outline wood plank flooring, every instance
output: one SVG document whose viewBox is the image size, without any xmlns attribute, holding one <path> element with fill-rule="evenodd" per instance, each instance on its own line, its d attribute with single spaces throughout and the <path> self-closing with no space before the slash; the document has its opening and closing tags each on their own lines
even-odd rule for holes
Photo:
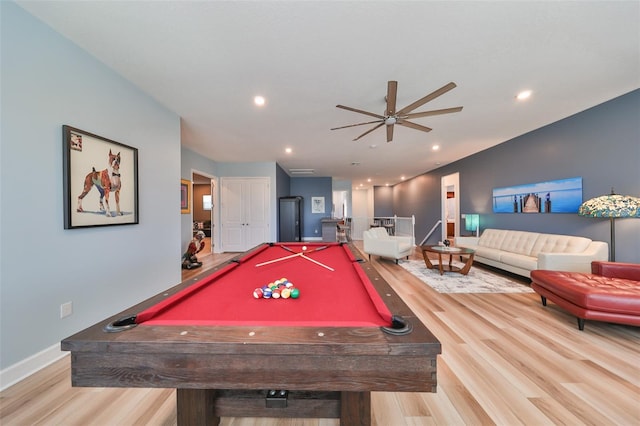
<svg viewBox="0 0 640 426">
<path fill-rule="evenodd" d="M 443 352 L 438 361 L 438 393 L 372 393 L 373 423 L 379 426 L 452 425 L 640 425 L 640 328 L 588 321 L 583 332 L 578 331 L 575 319 L 551 303 L 545 309 L 536 294 L 439 294 L 391 261 L 375 258 L 371 260 L 386 279 L 442 343 Z M 175 390 L 150 389 L 71 388 L 70 383 L 70 361 L 67 357 L 0 393 L 0 425 L 176 425 Z M 223 426 L 331 426 L 339 424 L 336 419 L 223 418 Z M 213 255 L 199 256 L 204 268 L 183 272 L 183 279 L 188 279 L 232 255 Z M 419 250 L 413 257 L 421 259 Z"/>
</svg>

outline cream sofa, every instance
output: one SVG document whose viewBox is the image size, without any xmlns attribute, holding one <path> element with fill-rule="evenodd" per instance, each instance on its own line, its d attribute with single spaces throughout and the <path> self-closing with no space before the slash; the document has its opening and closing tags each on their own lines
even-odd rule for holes
<svg viewBox="0 0 640 426">
<path fill-rule="evenodd" d="M 591 269 L 591 261 L 608 261 L 608 246 L 607 242 L 593 241 L 584 237 L 539 233 L 522 231 L 491 229 L 486 229 L 480 237 L 456 237 L 455 246 L 470 248 L 475 250 L 474 261 L 502 269 L 520 275 L 529 277 L 530 271 L 538 269 L 589 273 Z"/>
<path fill-rule="evenodd" d="M 406 236 L 390 236 L 384 227 L 375 227 L 363 232 L 364 252 L 369 255 L 369 260 L 373 254 L 381 257 L 394 259 L 398 264 L 398 259 L 407 257 L 414 251 L 414 243 L 412 237 Z"/>
</svg>

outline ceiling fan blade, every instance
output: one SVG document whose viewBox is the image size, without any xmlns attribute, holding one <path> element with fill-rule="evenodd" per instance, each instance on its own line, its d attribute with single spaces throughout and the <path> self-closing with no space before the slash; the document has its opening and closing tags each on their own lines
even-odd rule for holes
<svg viewBox="0 0 640 426">
<path fill-rule="evenodd" d="M 452 113 L 460 112 L 464 107 L 452 107 L 454 108 L 449 108 L 429 111 L 413 113 L 406 114 L 401 118 L 408 118 L 410 119 L 436 115 Z"/>
<path fill-rule="evenodd" d="M 398 120 L 396 124 L 397 124 L 417 130 L 423 131 L 425 132 L 429 132 L 432 130 L 431 128 L 407 121 L 403 120 Z"/>
<path fill-rule="evenodd" d="M 456 83 L 451 82 L 439 89 L 424 97 L 409 105 L 397 112 L 398 115 L 402 115 L 408 113 L 430 101 L 440 96 L 456 87 Z"/>
<path fill-rule="evenodd" d="M 357 137 L 358 138 L 353 139 L 353 141 L 356 141 L 368 134 L 372 132 L 380 127 L 384 125 L 384 121 L 383 121 L 369 130 Z"/>
<path fill-rule="evenodd" d="M 388 89 L 386 98 L 387 102 L 387 107 L 385 115 L 387 116 L 391 116 L 395 114 L 396 105 L 397 85 L 397 81 L 388 81 Z"/>
<path fill-rule="evenodd" d="M 335 130 L 347 128 L 352 127 L 369 124 L 378 123 L 382 120 L 376 120 L 374 121 L 366 122 L 348 125 L 334 128 L 329 129 L 331 130 Z"/>
<path fill-rule="evenodd" d="M 386 118 L 384 116 L 366 111 L 346 106 L 340 105 L 336 105 L 337 108 L 345 109 L 346 110 L 363 114 L 371 116 L 377 118 L 382 119 Z"/>
<path fill-rule="evenodd" d="M 393 134 L 394 126 L 393 124 L 391 125 L 387 125 L 386 128 L 387 138 L 387 142 L 391 142 L 393 139 Z"/>
</svg>

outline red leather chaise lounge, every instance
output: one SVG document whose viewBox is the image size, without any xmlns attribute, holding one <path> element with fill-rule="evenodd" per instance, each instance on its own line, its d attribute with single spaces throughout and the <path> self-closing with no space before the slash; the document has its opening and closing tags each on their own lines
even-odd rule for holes
<svg viewBox="0 0 640 426">
<path fill-rule="evenodd" d="M 543 270 L 533 270 L 530 275 L 532 280 L 531 286 L 534 291 L 541 295 L 542 304 L 546 307 L 548 299 L 577 317 L 579 330 L 584 330 L 584 319 L 640 326 L 640 264 L 594 261 L 591 266 L 592 274 L 584 273 Z"/>
</svg>

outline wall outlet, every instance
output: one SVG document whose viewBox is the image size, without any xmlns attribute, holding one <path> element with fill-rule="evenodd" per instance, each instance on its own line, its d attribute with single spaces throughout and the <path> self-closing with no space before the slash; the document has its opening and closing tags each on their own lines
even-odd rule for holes
<svg viewBox="0 0 640 426">
<path fill-rule="evenodd" d="M 314 232 L 316 234 L 318 234 L 318 229 L 315 229 Z"/>
<path fill-rule="evenodd" d="M 60 318 L 64 318 L 71 315 L 73 311 L 73 306 L 71 301 L 70 301 L 60 305 Z"/>
</svg>

